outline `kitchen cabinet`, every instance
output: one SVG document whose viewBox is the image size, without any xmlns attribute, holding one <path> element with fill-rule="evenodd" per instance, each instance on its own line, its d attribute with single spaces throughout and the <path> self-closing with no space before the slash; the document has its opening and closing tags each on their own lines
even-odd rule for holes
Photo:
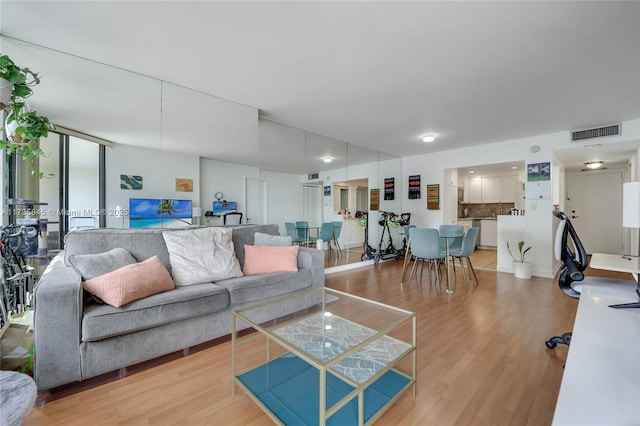
<svg viewBox="0 0 640 426">
<path fill-rule="evenodd" d="M 482 179 L 482 202 L 486 203 L 491 202 L 501 202 L 500 186 L 500 182 L 499 178 L 495 177 L 488 177 Z"/>
<path fill-rule="evenodd" d="M 468 228 L 472 227 L 473 223 L 474 222 L 470 219 L 466 220 L 458 220 L 457 224 L 466 228 Z"/>
<path fill-rule="evenodd" d="M 465 201 L 469 203 L 479 203 L 483 202 L 482 195 L 482 182 L 483 184 L 482 178 L 474 178 L 470 179 L 466 179 L 467 184 L 465 190 Z"/>
<path fill-rule="evenodd" d="M 487 247 L 497 247 L 497 220 L 488 220 L 480 220 L 480 227 L 481 228 L 480 235 L 480 245 Z"/>
<path fill-rule="evenodd" d="M 508 202 L 517 203 L 518 197 L 522 197 L 522 182 L 520 182 L 519 177 L 515 175 L 511 176 L 506 176 L 500 177 L 501 197 L 501 202 Z"/>
<path fill-rule="evenodd" d="M 510 176 L 475 178 L 465 178 L 464 202 L 469 203 L 493 203 L 504 202 L 515 203 L 518 198 L 522 193 L 522 184 L 516 174 Z"/>
</svg>

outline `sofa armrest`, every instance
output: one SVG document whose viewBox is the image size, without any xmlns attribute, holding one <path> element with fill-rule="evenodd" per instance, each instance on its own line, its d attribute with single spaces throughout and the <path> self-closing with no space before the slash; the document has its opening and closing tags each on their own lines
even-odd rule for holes
<svg viewBox="0 0 640 426">
<path fill-rule="evenodd" d="M 310 269 L 312 276 L 312 287 L 324 287 L 324 251 L 305 247 L 300 247 L 299 249 L 297 261 L 298 261 L 298 268 Z"/>
<path fill-rule="evenodd" d="M 48 266 L 35 287 L 34 298 L 35 379 L 39 389 L 44 390 L 68 383 L 81 380 L 80 346 L 83 305 L 83 294 L 80 275 L 70 267 L 64 266 L 64 253 L 59 253 Z"/>
</svg>

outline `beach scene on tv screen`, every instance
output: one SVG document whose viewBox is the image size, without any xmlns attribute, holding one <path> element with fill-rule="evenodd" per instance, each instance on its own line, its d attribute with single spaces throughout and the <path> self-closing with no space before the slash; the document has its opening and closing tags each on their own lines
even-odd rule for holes
<svg viewBox="0 0 640 426">
<path fill-rule="evenodd" d="M 137 228 L 143 227 L 150 228 L 170 228 L 185 227 L 192 224 L 192 200 L 156 199 L 130 198 L 130 228 Z"/>
</svg>

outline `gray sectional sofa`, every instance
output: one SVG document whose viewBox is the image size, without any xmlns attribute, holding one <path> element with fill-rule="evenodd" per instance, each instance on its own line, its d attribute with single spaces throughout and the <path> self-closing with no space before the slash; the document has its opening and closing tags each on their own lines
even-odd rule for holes
<svg viewBox="0 0 640 426">
<path fill-rule="evenodd" d="M 45 390 L 97 376 L 212 340 L 231 333 L 232 310 L 288 294 L 324 285 L 323 251 L 301 247 L 297 256 L 298 271 L 245 276 L 218 281 L 180 287 L 140 299 L 118 308 L 109 305 L 89 302 L 81 284 L 81 276 L 70 266 L 69 257 L 73 255 L 103 253 L 117 247 L 126 248 L 138 262 L 156 255 L 171 272 L 170 256 L 162 234 L 167 229 L 92 229 L 70 232 L 65 239 L 65 251 L 57 256 L 47 267 L 35 289 L 35 314 L 34 327 L 35 349 L 35 379 L 40 390 Z M 244 263 L 244 244 L 253 244 L 254 232 L 279 235 L 277 225 L 241 225 L 232 227 L 235 253 L 242 267 Z M 262 308 L 261 316 L 265 321 L 312 306 L 318 301 L 310 296 L 297 305 L 290 302 Z"/>
</svg>

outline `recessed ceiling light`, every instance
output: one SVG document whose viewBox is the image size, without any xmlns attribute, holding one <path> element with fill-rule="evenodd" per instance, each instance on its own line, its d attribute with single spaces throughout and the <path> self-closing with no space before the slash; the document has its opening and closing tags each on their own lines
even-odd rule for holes
<svg viewBox="0 0 640 426">
<path fill-rule="evenodd" d="M 329 157 L 325 157 L 321 160 L 323 160 L 323 162 L 327 163 L 331 163 L 333 159 L 334 158 Z"/>
<path fill-rule="evenodd" d="M 593 161 L 589 162 L 586 162 L 585 165 L 588 168 L 593 170 L 598 169 L 604 164 L 604 161 Z"/>
<path fill-rule="evenodd" d="M 436 139 L 435 135 L 426 135 L 422 137 L 422 141 L 428 143 L 432 142 Z"/>
<path fill-rule="evenodd" d="M 517 166 L 512 166 L 511 169 L 515 170 L 516 168 L 517 170 Z"/>
<path fill-rule="evenodd" d="M 473 170 L 469 170 L 468 174 L 469 173 L 472 174 L 476 172 Z"/>
</svg>

